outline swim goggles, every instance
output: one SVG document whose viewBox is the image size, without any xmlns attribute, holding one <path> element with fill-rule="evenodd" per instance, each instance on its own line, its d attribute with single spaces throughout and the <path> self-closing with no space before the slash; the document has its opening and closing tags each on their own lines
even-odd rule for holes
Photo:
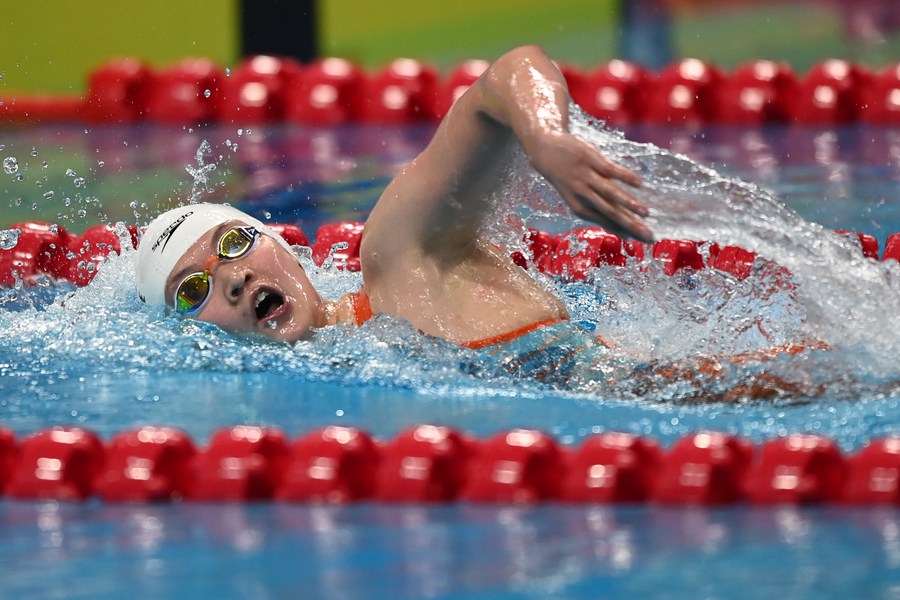
<svg viewBox="0 0 900 600">
<path fill-rule="evenodd" d="M 257 239 L 261 234 L 256 228 L 249 226 L 236 226 L 227 230 L 219 239 L 217 253 L 208 260 L 204 270 L 187 275 L 180 283 L 176 289 L 174 301 L 175 310 L 180 314 L 186 314 L 197 313 L 202 309 L 209 297 L 212 287 L 212 277 L 210 273 L 213 264 L 221 260 L 236 259 L 246 255 L 253 247 Z"/>
</svg>

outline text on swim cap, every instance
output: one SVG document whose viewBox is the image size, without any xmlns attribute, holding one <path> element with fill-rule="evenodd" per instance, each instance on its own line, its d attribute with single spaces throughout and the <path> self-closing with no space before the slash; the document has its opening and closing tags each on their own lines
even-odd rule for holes
<svg viewBox="0 0 900 600">
<path fill-rule="evenodd" d="M 160 244 L 163 244 L 161 251 L 164 251 L 167 244 L 171 236 L 184 221 L 195 212 L 192 211 L 184 214 L 166 228 L 157 239 L 151 247 L 151 251 L 156 251 Z"/>
</svg>

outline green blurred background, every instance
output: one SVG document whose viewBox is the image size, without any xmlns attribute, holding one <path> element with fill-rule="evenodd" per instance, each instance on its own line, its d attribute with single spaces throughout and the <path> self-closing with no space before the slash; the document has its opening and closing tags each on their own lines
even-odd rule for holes
<svg viewBox="0 0 900 600">
<path fill-rule="evenodd" d="M 455 0 L 451 2 L 344 0 L 321 0 L 315 4 L 319 55 L 348 57 L 371 69 L 399 56 L 423 59 L 444 69 L 465 58 L 494 58 L 510 47 L 524 43 L 539 43 L 557 60 L 588 67 L 620 55 L 623 5 L 619 0 Z M 82 93 L 89 69 L 115 56 L 137 57 L 159 67 L 187 56 L 204 56 L 230 67 L 242 57 L 240 0 L 161 0 L 151 3 L 92 0 L 44 0 L 37 3 L 5 2 L 0 17 L 0 96 L 18 93 Z M 900 38 L 893 23 L 874 33 L 848 16 L 847 6 L 877 6 L 869 10 L 876 29 L 885 23 L 883 11 L 900 12 L 899 0 L 808 0 L 804 1 L 772 0 L 669 0 L 669 14 L 672 57 L 687 56 L 706 59 L 726 69 L 751 58 L 785 59 L 800 72 L 823 58 L 848 58 L 874 68 L 900 59 Z"/>
</svg>

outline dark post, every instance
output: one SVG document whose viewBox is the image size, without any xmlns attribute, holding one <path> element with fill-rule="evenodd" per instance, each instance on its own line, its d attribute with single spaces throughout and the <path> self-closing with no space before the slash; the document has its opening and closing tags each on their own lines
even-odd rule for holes
<svg viewBox="0 0 900 600">
<path fill-rule="evenodd" d="M 242 56 L 250 56 L 262 54 L 291 57 L 307 63 L 317 56 L 317 41 L 315 0 L 241 0 Z"/>
</svg>

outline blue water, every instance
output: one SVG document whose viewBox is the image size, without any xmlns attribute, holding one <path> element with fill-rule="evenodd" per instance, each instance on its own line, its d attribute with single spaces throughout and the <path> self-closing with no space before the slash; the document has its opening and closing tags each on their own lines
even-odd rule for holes
<svg viewBox="0 0 900 600">
<path fill-rule="evenodd" d="M 758 317 L 779 341 L 804 336 L 824 338 L 836 349 L 775 363 L 775 372 L 826 388 L 822 396 L 736 404 L 693 403 L 684 388 L 660 383 L 639 398 L 625 385 L 609 390 L 558 390 L 501 377 L 473 378 L 459 370 L 464 351 L 417 335 L 403 322 L 379 318 L 359 330 L 333 330 L 295 348 L 232 338 L 207 325 L 177 320 L 140 304 L 129 285 L 130 256 L 110 259 L 90 287 L 78 290 L 63 285 L 0 291 L 0 423 L 22 436 L 52 424 L 79 424 L 107 437 L 131 426 L 160 423 L 182 428 L 201 444 L 218 428 L 244 422 L 276 426 L 293 436 L 324 424 L 357 425 L 384 439 L 411 424 L 440 422 L 482 436 L 513 427 L 539 427 L 571 445 L 596 432 L 618 429 L 655 437 L 665 445 L 697 429 L 724 430 L 758 442 L 797 430 L 831 436 L 849 454 L 877 435 L 900 432 L 898 393 L 897 267 L 858 259 L 851 244 L 829 229 L 855 229 L 880 238 L 900 229 L 900 131 L 861 127 L 849 129 L 633 129 L 628 137 L 669 147 L 681 154 L 672 157 L 604 133 L 584 133 L 647 177 L 646 198 L 655 209 L 654 225 L 664 235 L 740 243 L 791 269 L 800 293 L 774 292 L 765 271 L 740 283 L 711 271 L 670 279 L 652 268 L 603 269 L 586 285 L 555 285 L 577 318 L 594 323 L 606 336 L 631 342 L 641 361 L 686 361 L 698 353 L 726 353 L 764 346 L 746 319 Z M 145 506 L 63 505 L 2 500 L 0 506 L 0 595 L 42 598 L 187 597 L 279 598 L 284 597 L 586 598 L 605 597 L 895 597 L 900 583 L 900 520 L 893 509 L 666 509 L 659 507 L 481 507 L 289 506 Z M 226 199 L 266 220 L 297 223 L 311 234 L 322 221 L 364 218 L 385 182 L 429 139 L 430 127 L 352 128 L 335 130 L 167 131 L 132 129 L 9 132 L 2 152 L 17 157 L 21 169 L 2 182 L 12 211 L 61 222 L 75 231 L 101 218 L 139 223 L 178 198 Z M 573 225 L 540 181 L 516 166 L 496 211 L 509 217 L 486 233 L 511 247 L 527 223 L 561 231 Z M 314 280 L 328 297 L 359 288 L 358 275 L 311 268 Z M 681 155 L 765 187 L 747 187 L 701 168 Z M 184 172 L 186 164 L 209 175 L 200 183 Z M 63 173 L 68 167 L 87 180 L 81 187 Z M 212 144 L 198 162 L 196 152 L 205 138 Z M 729 376 L 738 381 L 754 372 L 738 369 Z"/>
</svg>

